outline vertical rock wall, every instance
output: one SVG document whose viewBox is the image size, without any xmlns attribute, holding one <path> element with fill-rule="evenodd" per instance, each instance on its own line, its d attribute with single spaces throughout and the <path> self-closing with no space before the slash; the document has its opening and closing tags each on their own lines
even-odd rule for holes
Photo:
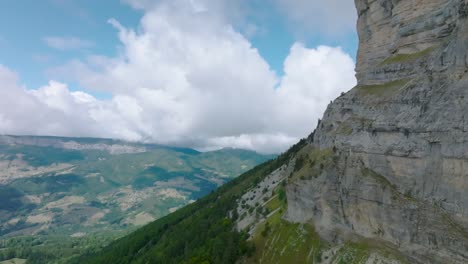
<svg viewBox="0 0 468 264">
<path fill-rule="evenodd" d="M 297 222 L 313 222 L 322 236 L 332 241 L 363 238 L 378 241 L 393 248 L 420 263 L 466 263 L 468 259 L 468 129 L 467 119 L 468 111 L 468 0 L 355 0 L 359 16 L 358 29 L 360 41 L 357 63 L 358 86 L 329 105 L 323 119 L 310 139 L 310 144 L 317 150 L 334 149 L 333 162 L 321 169 L 318 176 L 302 180 L 291 181 L 288 187 L 288 219 Z"/>
</svg>

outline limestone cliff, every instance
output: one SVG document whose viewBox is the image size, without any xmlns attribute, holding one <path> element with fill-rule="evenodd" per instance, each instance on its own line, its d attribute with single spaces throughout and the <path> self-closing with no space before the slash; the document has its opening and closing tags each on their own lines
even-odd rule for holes
<svg viewBox="0 0 468 264">
<path fill-rule="evenodd" d="M 285 218 L 292 222 L 312 223 L 321 236 L 334 243 L 350 240 L 370 240 L 401 253 L 415 263 L 468 263 L 468 125 L 465 117 L 468 113 L 468 0 L 356 0 L 360 44 L 357 59 L 357 86 L 330 104 L 316 130 L 308 139 L 308 146 L 295 157 L 302 165 L 289 180 L 287 188 L 288 207 Z M 331 152 L 325 159 L 323 152 Z"/>
</svg>

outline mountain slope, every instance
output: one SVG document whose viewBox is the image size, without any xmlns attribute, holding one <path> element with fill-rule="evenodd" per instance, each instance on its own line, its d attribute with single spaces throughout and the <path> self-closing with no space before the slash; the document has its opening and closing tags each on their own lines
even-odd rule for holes
<svg viewBox="0 0 468 264">
<path fill-rule="evenodd" d="M 273 166 L 266 170 L 254 170 L 221 189 L 203 202 L 196 203 L 123 239 L 96 255 L 88 258 L 82 263 L 163 263 L 167 261 L 177 263 L 421 263 L 468 263 L 468 177 L 466 170 L 468 163 L 467 140 L 468 88 L 468 3 L 464 0 L 405 0 L 355 0 L 359 17 L 358 30 L 360 41 L 357 63 L 358 86 L 338 98 L 329 106 L 315 132 L 286 154 L 278 158 L 281 162 L 264 164 L 258 168 Z M 213 212 L 213 223 L 226 222 L 225 229 L 216 230 L 216 225 L 202 225 L 203 220 L 195 218 L 199 211 L 208 219 Z M 190 244 L 192 236 L 201 236 L 196 245 Z M 220 252 L 229 252 L 225 259 Z M 167 236 L 173 232 L 179 236 Z M 229 197 L 227 202 L 221 197 Z M 222 239 L 226 231 L 229 235 Z"/>
<path fill-rule="evenodd" d="M 254 252 L 253 244 L 247 241 L 248 234 L 235 231 L 236 220 L 239 216 L 235 213 L 234 209 L 240 196 L 248 189 L 254 188 L 268 174 L 283 166 L 305 142 L 305 140 L 284 154 L 273 160 L 260 165 L 219 188 L 218 190 L 194 203 L 144 227 L 133 233 L 113 243 L 101 252 L 87 255 L 75 260 L 76 263 L 188 263 L 233 263 L 241 256 L 250 254 Z"/>
<path fill-rule="evenodd" d="M 147 144 L 139 144 L 113 140 L 73 138 L 0 136 L 0 260 L 6 255 L 22 257 L 31 255 L 30 249 L 47 254 L 53 251 L 56 256 L 67 257 L 82 252 L 84 247 L 93 247 L 106 244 L 114 238 L 165 215 L 204 196 L 241 173 L 273 157 L 269 155 L 261 155 L 251 151 L 231 149 L 200 153 L 194 150 Z M 63 249 L 58 253 L 57 245 Z"/>
</svg>

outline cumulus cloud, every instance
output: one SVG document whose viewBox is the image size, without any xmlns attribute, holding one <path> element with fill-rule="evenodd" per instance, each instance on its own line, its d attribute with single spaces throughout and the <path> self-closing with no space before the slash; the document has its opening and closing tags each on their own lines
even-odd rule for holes
<svg viewBox="0 0 468 264">
<path fill-rule="evenodd" d="M 101 101 L 89 94 L 81 91 L 70 91 L 66 84 L 55 81 L 51 81 L 46 85 L 37 89 L 27 89 L 18 84 L 19 79 L 17 74 L 4 66 L 0 65 L 0 83 L 2 87 L 0 91 L 0 134 L 37 135 L 76 136 L 123 138 L 129 140 L 137 140 L 142 139 L 133 120 L 126 119 L 129 114 L 128 104 L 122 107 L 120 98 L 116 97 L 110 101 Z"/>
<path fill-rule="evenodd" d="M 307 31 L 308 32 L 319 32 L 332 35 L 346 34 L 347 33 L 354 32 L 357 19 L 357 14 L 353 0 L 280 0 L 275 0 L 277 3 L 279 8 L 290 20 L 293 24 L 294 28 Z"/>
<path fill-rule="evenodd" d="M 354 73 L 354 62 L 341 48 L 320 46 L 315 49 L 309 49 L 299 43 L 295 43 L 291 49 L 290 54 L 285 60 L 284 69 L 285 74 L 282 78 L 280 87 L 276 91 L 280 101 L 277 105 L 275 114 L 283 126 L 288 127 L 288 134 L 296 136 L 304 135 L 306 131 L 312 132 L 311 124 L 315 125 L 314 121 L 318 120 L 322 115 L 328 104 L 343 92 L 347 91 L 356 84 Z"/>
<path fill-rule="evenodd" d="M 311 49 L 300 43 L 295 43 L 284 63 L 284 76 L 276 75 L 247 38 L 238 32 L 226 21 L 219 18 L 219 14 L 206 11 L 210 6 L 188 4 L 189 0 L 162 1 L 145 11 L 138 30 L 127 28 L 114 19 L 108 20 L 118 31 L 121 44 L 121 54 L 116 57 L 91 56 L 84 60 L 74 60 L 65 65 L 51 70 L 51 74 L 76 80 L 85 88 L 108 91 L 113 97 L 109 100 L 99 100 L 85 92 L 71 92 L 65 84 L 52 81 L 47 85 L 36 90 L 27 90 L 18 86 L 16 76 L 6 69 L 2 69 L 8 77 L 0 78 L 0 83 L 9 83 L 8 94 L 16 93 L 25 103 L 10 112 L 3 109 L 2 96 L 0 102 L 1 133 L 11 133 L 110 137 L 192 147 L 203 150 L 225 147 L 239 147 L 270 153 L 282 151 L 302 137 L 307 136 L 314 128 L 328 103 L 342 92 L 347 90 L 355 84 L 353 59 L 339 48 L 323 46 Z M 34 126 L 27 125 L 29 121 L 36 122 Z"/>
<path fill-rule="evenodd" d="M 62 133 L 66 135 L 68 130 L 74 129 L 69 125 L 73 125 L 67 119 L 65 111 L 76 105 L 73 99 L 73 94 L 69 93 L 62 84 L 52 82 L 48 85 L 36 90 L 30 91 L 18 85 L 18 78 L 17 74 L 3 66 L 0 66 L 0 81 L 2 88 L 0 91 L 0 103 L 1 107 L 0 116 L 0 132 L 8 134 L 49 134 Z"/>
<path fill-rule="evenodd" d="M 79 38 L 75 37 L 64 37 L 50 36 L 48 37 L 44 37 L 43 40 L 49 47 L 60 50 L 70 50 L 77 49 L 90 48 L 94 46 L 95 45 L 92 41 Z"/>
</svg>

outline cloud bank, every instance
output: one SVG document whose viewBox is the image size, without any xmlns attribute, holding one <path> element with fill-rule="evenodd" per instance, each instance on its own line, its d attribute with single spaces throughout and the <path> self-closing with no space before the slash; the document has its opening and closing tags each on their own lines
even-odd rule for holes
<svg viewBox="0 0 468 264">
<path fill-rule="evenodd" d="M 308 48 L 300 43 L 294 43 L 284 63 L 284 76 L 277 76 L 250 42 L 219 14 L 219 7 L 212 11 L 211 6 L 195 0 L 151 1 L 134 1 L 135 7 L 144 8 L 145 12 L 138 29 L 126 28 L 113 18 L 108 22 L 117 29 L 121 43 L 119 56 L 112 58 L 94 55 L 84 60 L 74 60 L 64 65 L 50 70 L 50 74 L 79 82 L 80 86 L 89 88 L 89 93 L 69 90 L 66 84 L 54 81 L 38 89 L 28 90 L 18 84 L 18 75 L 4 67 L 0 67 L 0 83 L 3 87 L 0 91 L 0 133 L 75 136 L 107 137 L 191 147 L 204 150 L 226 147 L 246 148 L 268 153 L 280 152 L 311 132 L 330 101 L 355 85 L 354 63 L 351 57 L 338 47 L 321 46 L 316 48 Z M 112 94 L 112 99 L 101 100 L 91 96 L 93 90 Z"/>
</svg>

